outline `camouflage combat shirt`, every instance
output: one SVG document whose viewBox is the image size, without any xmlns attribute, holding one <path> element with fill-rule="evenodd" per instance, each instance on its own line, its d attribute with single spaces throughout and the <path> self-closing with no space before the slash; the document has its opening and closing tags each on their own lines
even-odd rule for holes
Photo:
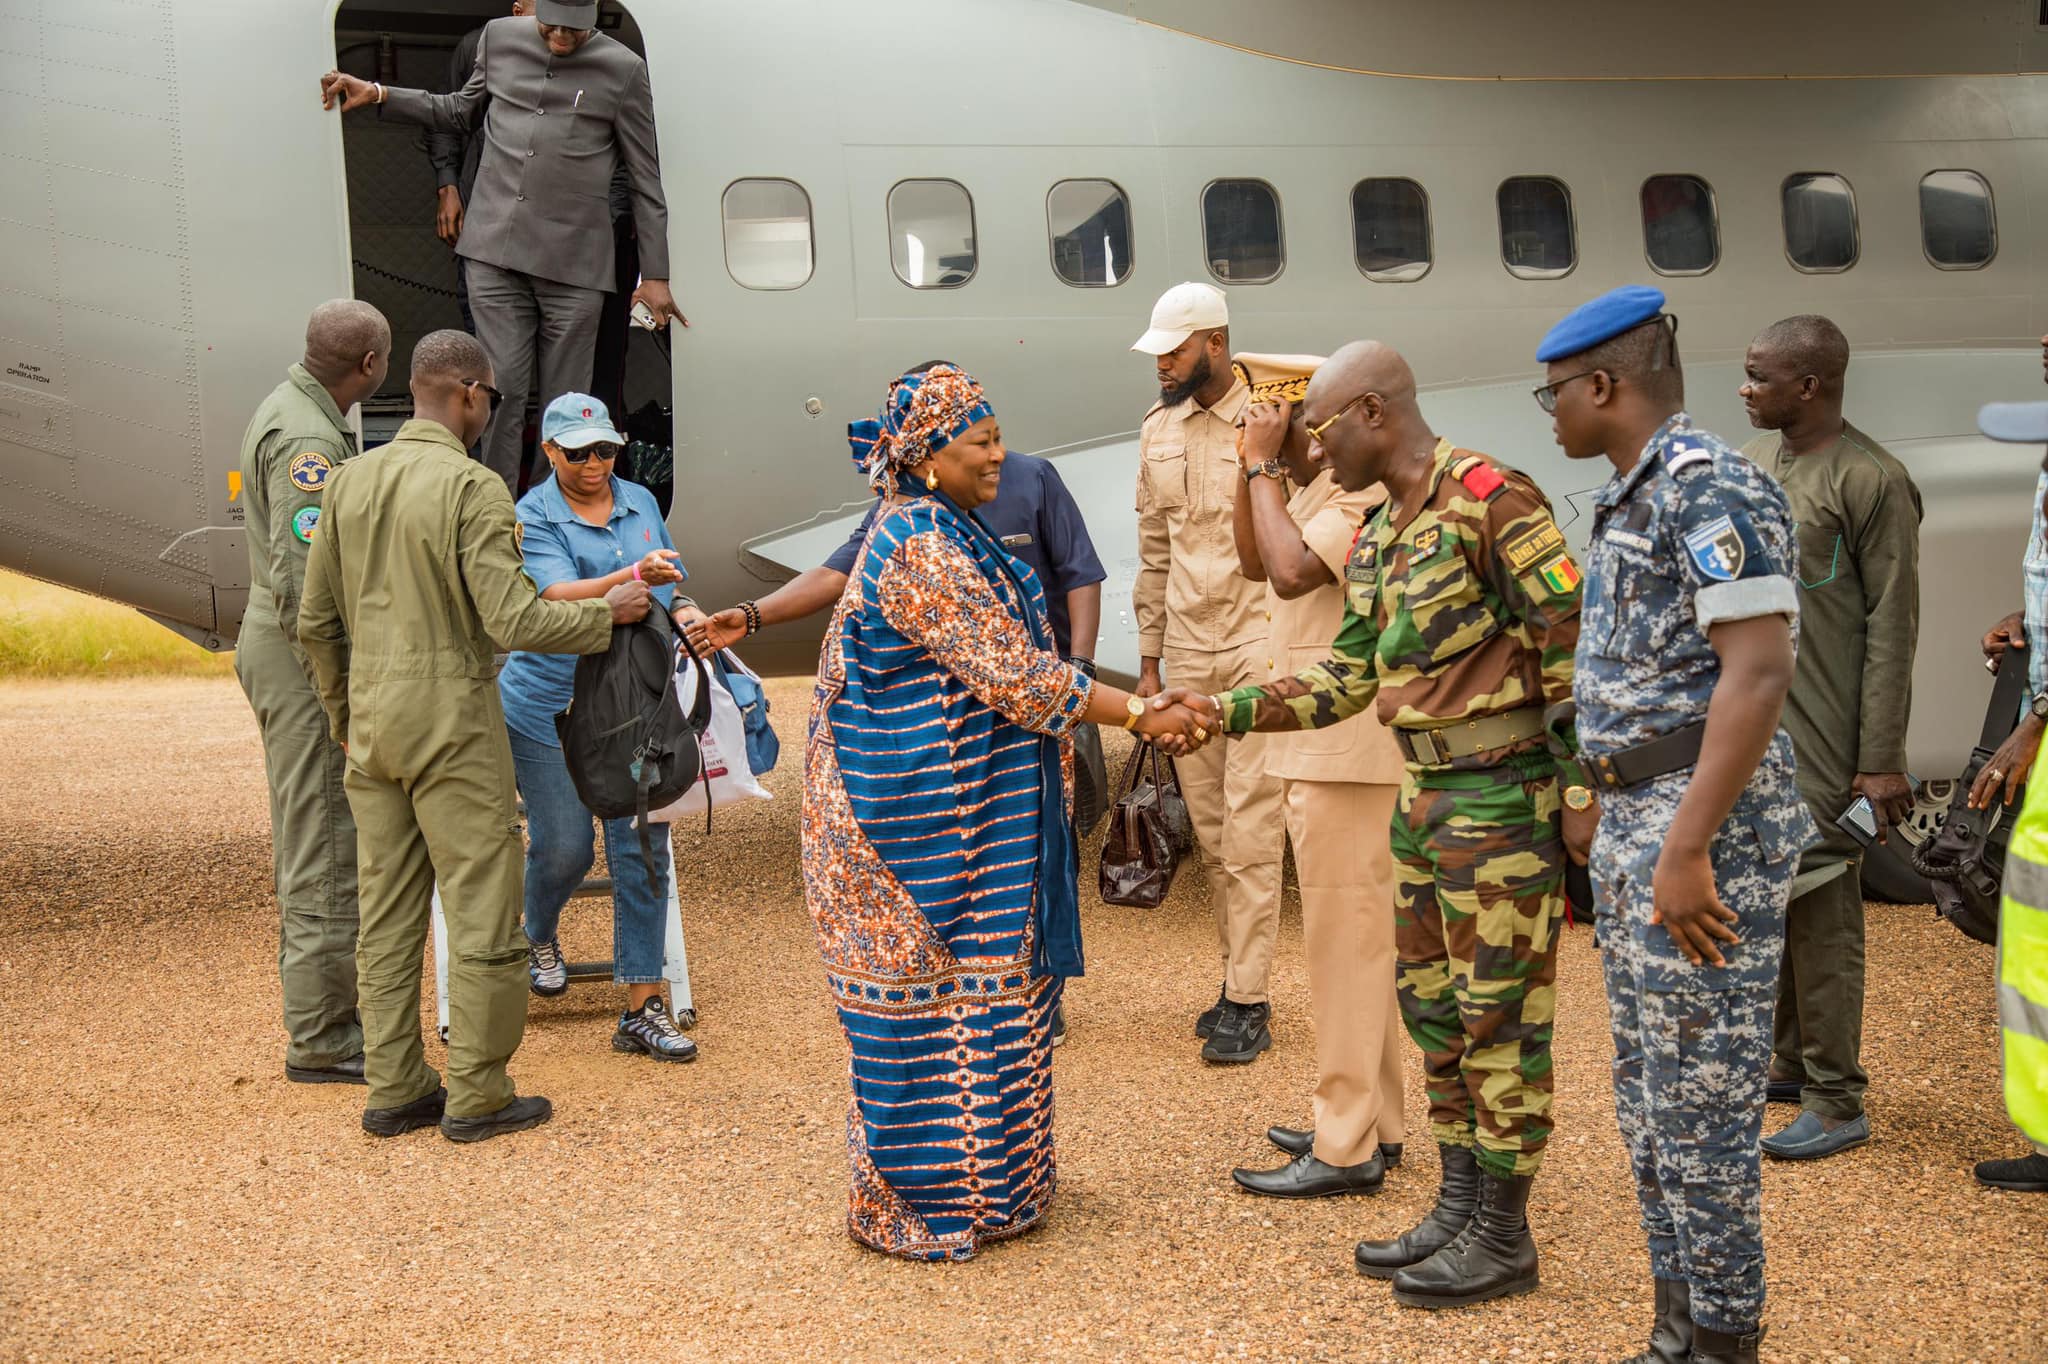
<svg viewBox="0 0 2048 1364">
<path fill-rule="evenodd" d="M 1328 659 L 1290 678 L 1234 691 L 1226 698 L 1225 730 L 1320 728 L 1344 720 L 1377 700 L 1377 717 L 1388 726 L 1416 729 L 1535 707 L 1557 714 L 1555 746 L 1576 752 L 1569 716 L 1581 593 L 1580 575 L 1545 498 L 1524 475 L 1440 439 L 1422 503 L 1406 516 L 1389 501 L 1369 515 L 1353 544 L 1345 572 L 1345 610 Z M 1544 746 L 1538 739 L 1455 759 L 1453 768 L 1496 766 L 1505 754 Z"/>
</svg>

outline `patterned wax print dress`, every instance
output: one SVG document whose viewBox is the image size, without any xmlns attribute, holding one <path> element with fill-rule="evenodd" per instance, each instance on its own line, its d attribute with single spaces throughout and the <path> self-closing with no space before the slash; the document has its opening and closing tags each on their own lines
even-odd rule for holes
<svg viewBox="0 0 2048 1364">
<path fill-rule="evenodd" d="M 1063 800 L 1072 793 L 1068 730 L 1085 709 L 1093 683 L 1051 651 L 1038 650 L 1023 613 L 1032 610 L 1043 638 L 1043 594 L 1035 577 L 948 506 L 920 497 L 879 517 L 826 635 L 808 736 L 802 840 L 806 895 L 836 1006 L 851 1049 L 849 1234 L 860 1244 L 913 1259 L 969 1259 L 982 1242 L 1027 1231 L 1043 1215 L 1055 1187 L 1049 1023 L 1060 980 L 1033 971 L 1039 853 L 1045 822 L 1042 734 L 1060 736 Z"/>
</svg>

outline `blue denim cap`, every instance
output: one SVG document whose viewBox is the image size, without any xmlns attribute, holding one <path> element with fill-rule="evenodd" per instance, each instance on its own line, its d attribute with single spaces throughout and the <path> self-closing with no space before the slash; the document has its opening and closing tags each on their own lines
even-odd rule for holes
<svg viewBox="0 0 2048 1364">
<path fill-rule="evenodd" d="M 593 395 L 567 392 L 549 404 L 542 418 L 541 439 L 565 449 L 580 449 L 598 442 L 624 446 L 626 438 L 613 428 L 606 405 Z"/>
</svg>

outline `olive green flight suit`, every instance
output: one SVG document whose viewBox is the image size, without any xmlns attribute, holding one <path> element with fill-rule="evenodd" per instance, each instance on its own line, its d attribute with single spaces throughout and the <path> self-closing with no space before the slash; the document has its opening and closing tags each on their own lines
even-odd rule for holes
<svg viewBox="0 0 2048 1364">
<path fill-rule="evenodd" d="M 298 609 L 309 546 L 321 515 L 323 490 L 332 471 L 356 454 L 356 442 L 331 394 L 297 363 L 254 415 L 242 442 L 239 467 L 250 563 L 250 595 L 237 643 L 235 669 L 261 731 L 269 793 L 275 892 L 280 914 L 279 965 L 289 1066 L 319 1069 L 356 1057 L 364 1048 L 356 1012 L 357 832 L 343 788 L 344 754 L 329 734 L 308 661 L 297 640 Z"/>
<path fill-rule="evenodd" d="M 434 421 L 412 420 L 387 445 L 352 461 L 332 479 L 307 572 L 298 628 L 335 738 L 347 745 L 346 789 L 359 829 L 362 927 L 358 958 L 370 1109 L 402 1106 L 434 1092 L 441 1080 L 424 1060 L 419 1020 L 420 977 L 435 885 L 439 883 L 448 935 L 450 1017 L 446 1113 L 463 1118 L 494 1113 L 516 1097 L 505 1066 L 521 1039 L 527 1008 L 526 941 L 521 926 L 523 852 L 511 755 L 494 675 L 496 649 L 559 654 L 601 652 L 610 642 L 610 612 L 603 600 L 543 601 L 523 570 L 514 505 L 502 479 L 467 455 L 458 437 Z"/>
</svg>

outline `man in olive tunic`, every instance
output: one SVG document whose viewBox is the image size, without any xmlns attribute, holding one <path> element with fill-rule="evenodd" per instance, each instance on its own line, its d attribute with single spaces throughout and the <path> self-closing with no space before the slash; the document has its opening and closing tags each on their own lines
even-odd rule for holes
<svg viewBox="0 0 2048 1364">
<path fill-rule="evenodd" d="M 1859 796 L 1868 796 L 1882 826 L 1908 815 L 1913 797 L 1905 773 L 1905 740 L 1917 627 L 1920 494 L 1901 463 L 1842 417 L 1849 347 L 1839 327 L 1824 317 L 1803 314 L 1780 321 L 1757 336 L 1748 349 L 1741 393 L 1753 425 L 1767 431 L 1742 451 L 1782 484 L 1794 514 L 1799 563 L 1800 636 L 1796 673 L 1782 721 L 1795 746 L 1798 784 L 1823 837 L 1804 854 L 1788 913 L 1770 1079 L 1770 1099 L 1801 1103 L 1797 1120 L 1762 1142 L 1763 1152 L 1782 1159 L 1817 1159 L 1865 1143 L 1870 1135 L 1860 1048 L 1865 983 L 1865 922 L 1860 880 L 1861 845 L 1835 822 Z"/>
<path fill-rule="evenodd" d="M 335 299 L 314 310 L 307 327 L 304 357 L 258 408 L 242 441 L 238 491 L 250 561 L 250 593 L 235 652 L 235 671 L 260 726 L 269 791 L 275 891 L 280 913 L 279 967 L 287 1041 L 286 1078 L 299 1083 L 363 1083 L 362 1032 L 356 1014 L 357 834 L 343 790 L 344 754 L 330 736 L 296 627 L 309 544 L 317 528 L 327 479 L 357 448 L 344 413 L 382 385 L 388 369 L 391 332 L 385 317 L 367 303 Z"/>
<path fill-rule="evenodd" d="M 417 414 L 390 444 L 348 463 L 331 478 L 307 573 L 298 626 L 334 736 L 348 754 L 345 786 L 359 829 L 361 926 L 358 966 L 369 1099 L 362 1127 L 389 1137 L 437 1122 L 451 1140 L 474 1141 L 535 1126 L 552 1116 L 546 1098 L 516 1095 L 505 1065 L 521 1039 L 526 1011 L 526 941 L 520 926 L 523 852 L 511 755 L 495 680 L 495 650 L 590 654 L 607 648 L 613 623 L 638 620 L 649 610 L 645 585 L 626 582 L 597 600 L 543 601 L 523 570 L 514 504 L 501 479 L 465 454 L 498 405 L 492 370 L 479 342 L 462 331 L 439 331 L 419 341 L 410 378 Z M 424 1060 L 419 1021 L 421 959 L 437 881 L 449 933 L 448 1089 Z"/>
</svg>

